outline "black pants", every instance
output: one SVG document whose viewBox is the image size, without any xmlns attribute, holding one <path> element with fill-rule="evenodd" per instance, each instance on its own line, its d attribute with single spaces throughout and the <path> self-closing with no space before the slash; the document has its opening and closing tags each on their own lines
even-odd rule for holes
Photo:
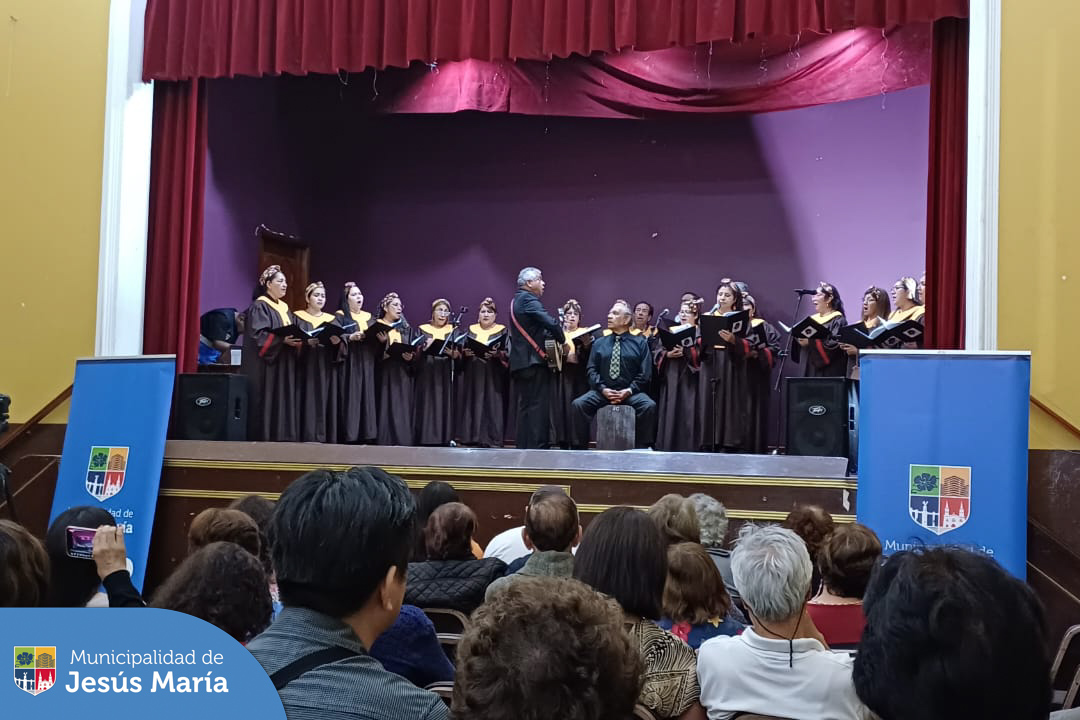
<svg viewBox="0 0 1080 720">
<path fill-rule="evenodd" d="M 657 404 L 645 393 L 634 393 L 623 403 L 635 409 L 636 418 L 635 443 L 637 447 L 648 447 L 652 445 L 655 439 L 657 415 Z M 573 405 L 574 410 L 586 423 L 590 423 L 600 409 L 610 403 L 600 392 L 591 390 L 574 400 Z"/>
<path fill-rule="evenodd" d="M 549 387 L 551 372 L 547 365 L 533 365 L 517 371 L 512 374 L 518 398 L 516 421 L 516 447 L 520 449 L 547 448 L 550 444 Z"/>
</svg>

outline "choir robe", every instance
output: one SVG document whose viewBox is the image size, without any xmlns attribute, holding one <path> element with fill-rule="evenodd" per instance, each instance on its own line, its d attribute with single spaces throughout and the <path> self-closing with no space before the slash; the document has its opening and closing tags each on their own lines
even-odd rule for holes
<svg viewBox="0 0 1080 720">
<path fill-rule="evenodd" d="M 446 355 L 436 357 L 424 353 L 418 362 L 418 369 L 415 387 L 415 440 L 418 445 L 435 446 L 448 445 L 453 438 L 451 411 L 452 375 L 453 359 Z M 449 324 L 437 328 L 430 324 L 423 324 L 417 329 L 427 338 L 432 338 L 434 347 L 441 346 L 446 338 L 453 333 L 455 327 Z"/>
<path fill-rule="evenodd" d="M 392 330 L 387 335 L 387 344 L 382 347 L 383 351 L 376 369 L 376 381 L 378 390 L 377 413 L 377 440 L 380 445 L 414 445 L 414 391 L 415 377 L 421 354 L 417 349 L 412 361 L 406 362 L 403 358 L 386 355 L 385 349 L 395 342 L 409 343 L 415 338 L 412 328 L 403 326 Z"/>
<path fill-rule="evenodd" d="M 248 392 L 248 439 L 254 441 L 295 441 L 299 439 L 299 413 L 296 377 L 296 361 L 299 353 L 298 349 L 286 345 L 281 337 L 272 334 L 269 330 L 293 324 L 294 319 L 283 301 L 276 302 L 264 295 L 258 297 L 248 308 L 242 355 L 242 372 L 247 376 Z"/>
<path fill-rule="evenodd" d="M 715 451 L 744 449 L 749 435 L 749 391 L 747 380 L 745 357 L 733 343 L 704 348 L 699 375 L 699 411 L 703 426 L 703 450 Z"/>
<path fill-rule="evenodd" d="M 809 316 L 814 320 L 825 327 L 828 332 L 828 338 L 811 340 L 805 349 L 794 338 L 791 345 L 791 355 L 793 362 L 800 363 L 805 352 L 806 358 L 804 377 L 845 377 L 847 373 L 847 355 L 839 346 L 839 333 L 846 323 L 845 317 L 838 311 L 832 311 L 824 315 L 816 314 Z"/>
<path fill-rule="evenodd" d="M 661 451 L 698 451 L 705 442 L 704 431 L 699 405 L 700 337 L 698 344 L 684 349 L 684 358 L 669 358 L 662 344 L 656 352 L 658 371 L 660 378 L 657 437 L 654 448 Z"/>
<path fill-rule="evenodd" d="M 916 305 L 906 310 L 895 310 L 889 315 L 888 322 L 891 324 L 901 323 L 910 320 L 914 320 L 924 325 L 925 323 L 925 308 L 920 305 Z"/>
<path fill-rule="evenodd" d="M 591 346 L 576 348 L 572 340 L 583 333 L 577 331 L 566 331 L 567 342 L 565 348 L 567 352 L 577 350 L 577 362 L 569 363 L 564 359 L 562 371 L 557 373 L 550 384 L 551 398 L 549 403 L 551 422 L 550 436 L 554 446 L 565 448 L 587 448 L 589 441 L 590 424 L 582 422 L 572 408 L 573 401 L 590 390 L 587 374 L 587 367 Z"/>
<path fill-rule="evenodd" d="M 376 356 L 379 346 L 365 337 L 362 341 L 347 342 L 344 360 L 336 366 L 338 373 L 339 406 L 338 441 L 344 443 L 373 443 L 377 436 L 376 384 L 375 379 Z M 366 331 L 372 321 L 372 315 L 364 311 L 357 313 L 348 312 L 348 318 L 339 310 L 337 322 L 350 332 Z"/>
<path fill-rule="evenodd" d="M 297 383 L 299 387 L 300 421 L 300 440 L 307 442 L 337 442 L 338 436 L 339 403 L 338 368 L 343 362 L 345 354 L 344 343 L 312 346 L 306 341 L 300 349 L 297 367 Z M 336 324 L 336 316 L 326 311 L 315 317 L 306 311 L 294 311 L 296 325 L 307 332 L 328 323 Z"/>
<path fill-rule="evenodd" d="M 464 357 L 462 363 L 461 381 L 458 385 L 457 406 L 458 410 L 457 435 L 462 444 L 484 447 L 502 447 L 505 436 L 509 378 L 507 354 L 501 351 L 486 359 L 478 357 Z M 470 326 L 467 335 L 483 342 L 506 331 L 505 326 L 497 323 L 485 331 L 478 323 Z"/>
<path fill-rule="evenodd" d="M 735 348 L 745 357 L 748 394 L 748 423 L 746 431 L 744 448 L 747 452 L 758 453 L 766 452 L 768 445 L 769 415 L 771 407 L 773 386 L 772 372 L 781 347 L 781 335 L 771 324 L 760 318 L 753 318 L 750 323 L 764 338 L 766 347 L 757 349 L 758 357 L 750 357 L 751 347 L 747 339 L 740 339 Z"/>
</svg>

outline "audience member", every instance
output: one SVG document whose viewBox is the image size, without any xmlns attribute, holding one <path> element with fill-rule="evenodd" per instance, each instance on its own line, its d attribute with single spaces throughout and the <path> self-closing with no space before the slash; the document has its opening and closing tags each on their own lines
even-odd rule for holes
<svg viewBox="0 0 1080 720">
<path fill-rule="evenodd" d="M 403 481 L 377 468 L 355 468 L 342 472 L 318 469 L 292 482 L 279 499 L 268 530 L 272 558 L 285 608 L 276 621 L 247 646 L 275 682 L 287 716 L 294 718 L 397 720 L 437 720 L 448 717 L 448 708 L 436 695 L 415 687 L 405 679 L 384 669 L 367 651 L 379 635 L 393 624 L 404 596 L 406 568 L 412 547 L 415 503 Z"/>
<path fill-rule="evenodd" d="M 667 572 L 667 542 L 654 521 L 644 513 L 631 507 L 616 507 L 605 511 L 592 520 L 584 535 L 575 560 L 574 576 L 598 591 L 614 598 L 622 608 L 630 637 L 644 660 L 643 686 L 638 701 L 658 717 L 704 720 L 705 715 L 700 703 L 695 653 L 688 645 L 656 625 L 651 619 L 662 615 L 662 601 Z"/>
<path fill-rule="evenodd" d="M 445 504 L 461 502 L 459 494 L 450 484 L 443 481 L 431 481 L 419 492 L 417 500 L 417 527 L 413 553 L 410 561 L 417 562 L 427 560 L 425 536 L 428 519 L 435 510 Z M 473 556 L 478 559 L 485 557 L 483 551 L 475 541 L 470 537 L 470 549 Z"/>
<path fill-rule="evenodd" d="M 528 556 L 530 552 L 524 543 L 523 536 L 524 526 L 517 526 L 501 532 L 494 536 L 483 550 L 483 557 L 500 559 L 507 563 L 508 567 L 517 560 Z"/>
<path fill-rule="evenodd" d="M 833 648 L 842 647 L 853 648 L 859 642 L 865 623 L 862 606 L 862 600 L 872 571 L 881 557 L 882 546 L 876 534 L 864 525 L 853 523 L 840 525 L 826 539 L 819 550 L 818 567 L 822 578 L 821 591 L 806 605 L 810 616 L 828 644 Z"/>
<path fill-rule="evenodd" d="M 573 500 L 561 491 L 533 496 L 525 513 L 524 543 L 532 551 L 519 571 L 495 580 L 487 589 L 485 597 L 489 600 L 495 591 L 523 577 L 570 577 L 573 573 L 574 556 L 571 551 L 581 540 L 581 529 L 577 507 Z"/>
<path fill-rule="evenodd" d="M 668 562 L 668 572 L 663 597 L 663 618 L 658 624 L 697 650 L 706 639 L 722 635 L 738 635 L 746 625 L 731 617 L 732 602 L 726 591 L 719 571 L 707 552 L 699 543 L 678 543 L 669 546 L 667 554 Z"/>
<path fill-rule="evenodd" d="M 689 542 L 700 543 L 700 529 L 698 516 L 693 502 L 689 499 L 677 494 L 667 494 L 662 497 L 649 508 L 648 515 L 661 531 L 668 543 Z"/>
<path fill-rule="evenodd" d="M 402 676 L 420 688 L 436 682 L 454 681 L 454 667 L 439 641 L 435 627 L 424 611 L 413 605 L 403 604 L 393 625 L 379 636 L 369 651 L 371 656 L 378 660 L 386 670 Z"/>
<path fill-rule="evenodd" d="M 812 569 L 806 545 L 792 530 L 775 526 L 759 528 L 747 525 L 742 528 L 732 559 L 734 577 L 753 625 L 736 637 L 715 637 L 700 646 L 698 669 L 702 701 L 711 720 L 727 720 L 741 713 L 754 713 L 796 720 L 850 720 L 865 718 L 865 709 L 860 704 L 851 682 L 851 656 L 830 652 L 805 609 L 810 589 Z"/>
<path fill-rule="evenodd" d="M 143 606 L 142 598 L 132 584 L 123 542 L 124 530 L 117 527 L 115 519 L 109 511 L 97 506 L 76 506 L 59 514 L 46 533 L 45 548 L 49 557 L 50 577 L 47 607 L 102 607 Z M 92 559 L 69 556 L 67 550 L 68 527 L 96 529 Z M 98 593 L 103 584 L 106 593 Z"/>
<path fill-rule="evenodd" d="M 203 510 L 192 520 L 188 533 L 188 551 L 191 553 L 213 542 L 225 541 L 235 543 L 256 557 L 260 557 L 261 551 L 260 531 L 258 525 L 248 514 L 239 510 L 213 507 Z"/>
<path fill-rule="evenodd" d="M 504 539 L 505 532 L 497 536 L 488 545 L 496 551 L 496 555 L 489 555 L 485 549 L 485 557 L 496 556 L 508 563 L 505 575 L 511 575 L 518 572 L 526 564 L 533 550 L 525 544 L 524 535 L 525 527 L 521 526 L 518 530 L 517 543 L 513 542 L 509 539 Z M 529 503 L 525 509 L 526 516 L 530 506 L 544 496 L 550 494 L 566 495 L 564 488 L 556 485 L 546 485 L 537 489 L 530 498 Z M 571 552 L 577 550 L 575 545 Z"/>
<path fill-rule="evenodd" d="M 813 568 L 812 577 L 812 592 L 816 592 L 820 585 L 820 574 L 817 566 L 820 547 L 828 536 L 836 527 L 831 515 L 819 506 L 811 505 L 801 505 L 791 511 L 782 523 L 782 527 L 793 530 L 806 544 Z"/>
<path fill-rule="evenodd" d="M 641 687 L 642 659 L 623 627 L 623 613 L 619 606 L 582 583 L 570 578 L 524 578 L 506 586 L 490 601 L 478 609 L 458 648 L 459 671 L 455 684 L 452 716 L 461 720 L 546 720 L 553 718 L 580 720 L 622 720 L 630 718 Z"/>
<path fill-rule="evenodd" d="M 882 720 L 953 720 L 958 717 L 984 720 L 1046 720 L 1052 695 L 1043 608 L 1029 587 L 1003 570 L 995 561 L 983 555 L 958 548 L 936 547 L 895 553 L 874 571 L 864 598 L 866 626 L 855 660 L 853 679 L 858 697 Z"/>
<path fill-rule="evenodd" d="M 270 624 L 272 611 L 266 575 L 258 558 L 237 544 L 217 540 L 200 548 L 186 558 L 154 595 L 151 606 L 185 613 L 201 619 L 219 628 L 241 643 L 247 643 Z"/>
<path fill-rule="evenodd" d="M 693 502 L 699 523 L 701 542 L 721 573 L 726 591 L 732 600 L 737 619 L 745 625 L 746 621 L 739 606 L 740 597 L 734 582 L 731 570 L 731 554 L 725 545 L 729 522 L 724 504 L 712 497 L 702 493 L 695 493 L 688 498 Z"/>
<path fill-rule="evenodd" d="M 235 500 L 228 505 L 229 509 L 238 510 L 248 515 L 256 524 L 259 531 L 260 549 L 259 558 L 262 563 L 269 582 L 269 588 L 273 610 L 273 614 L 275 618 L 283 608 L 277 586 L 276 579 L 270 559 L 270 551 L 267 530 L 274 507 L 273 503 L 262 495 L 252 494 Z"/>
<path fill-rule="evenodd" d="M 0 520 L 0 607 L 38 607 L 45 604 L 48 594 L 49 560 L 44 547 L 41 542 L 22 526 L 10 520 Z"/>
<path fill-rule="evenodd" d="M 428 519 L 425 534 L 427 561 L 409 563 L 405 602 L 423 608 L 447 608 L 469 614 L 483 602 L 486 590 L 493 580 L 502 576 L 506 568 L 505 562 L 494 558 L 476 559 L 472 552 L 471 544 L 476 525 L 476 517 L 472 510 L 461 503 L 454 502 L 439 506 Z"/>
</svg>

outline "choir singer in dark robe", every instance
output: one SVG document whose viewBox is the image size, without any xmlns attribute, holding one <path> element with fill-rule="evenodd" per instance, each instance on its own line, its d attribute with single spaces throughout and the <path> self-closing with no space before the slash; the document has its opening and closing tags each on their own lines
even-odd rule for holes
<svg viewBox="0 0 1080 720">
<path fill-rule="evenodd" d="M 561 373 L 556 374 L 551 384 L 552 394 L 550 409 L 551 413 L 551 439 L 554 445 L 567 449 L 585 449 L 589 444 L 589 426 L 572 408 L 574 401 L 590 389 L 587 371 L 588 359 L 591 351 L 592 335 L 583 332 L 580 324 L 582 309 L 577 300 L 571 298 L 562 307 L 563 328 L 566 339 L 564 346 L 566 353 Z M 574 342 L 579 337 L 581 342 Z"/>
<path fill-rule="evenodd" d="M 337 321 L 349 333 L 344 336 L 346 343 L 346 359 L 338 365 L 340 402 L 339 438 L 342 443 L 374 443 L 377 435 L 376 386 L 375 382 L 376 344 L 366 341 L 366 331 L 373 321 L 372 314 L 363 310 L 364 295 L 355 282 L 346 282 Z"/>
<path fill-rule="evenodd" d="M 839 335 L 846 322 L 842 301 L 837 290 L 830 284 L 821 282 L 813 297 L 816 313 L 809 317 L 826 329 L 826 337 L 809 340 L 799 337 L 792 346 L 792 360 L 796 363 L 800 362 L 805 352 L 806 358 L 804 377 L 845 377 L 847 373 L 847 355 L 840 347 Z"/>
<path fill-rule="evenodd" d="M 484 447 L 502 447 L 504 439 L 508 389 L 507 354 L 502 344 L 499 349 L 478 354 L 467 347 L 462 352 L 462 371 L 457 398 L 459 419 L 456 433 L 462 445 Z M 506 333 L 506 326 L 496 322 L 497 308 L 492 298 L 488 297 L 480 303 L 477 323 L 469 326 L 465 336 L 483 344 L 500 344 L 499 338 Z"/>
<path fill-rule="evenodd" d="M 446 446 L 453 438 L 451 415 L 451 405 L 453 353 L 447 340 L 454 333 L 454 327 L 450 322 L 451 307 L 448 300 L 440 298 L 433 301 L 430 322 L 420 325 L 418 329 L 424 336 L 423 355 L 419 360 L 415 391 L 415 434 L 417 444 L 424 446 Z"/>
<path fill-rule="evenodd" d="M 700 366 L 700 334 L 693 344 L 686 346 L 679 346 L 667 351 L 662 346 L 657 354 L 658 369 L 661 376 L 658 407 L 659 417 L 655 449 L 669 451 L 698 451 L 704 442 L 703 425 L 700 415 L 698 398 L 699 390 L 698 374 Z M 699 301 L 693 300 L 682 303 L 678 317 L 679 324 L 697 326 Z"/>
<path fill-rule="evenodd" d="M 408 351 L 398 355 L 391 352 L 391 347 L 398 343 L 409 344 L 413 338 L 413 332 L 403 317 L 403 304 L 397 293 L 391 292 L 386 295 L 380 304 L 381 311 L 380 322 L 393 327 L 388 332 L 376 334 L 376 339 L 383 345 L 383 352 L 377 370 L 376 380 L 378 385 L 378 426 L 377 437 L 379 445 L 401 445 L 408 446 L 414 444 L 414 381 L 416 370 L 416 352 Z"/>
<path fill-rule="evenodd" d="M 307 442 L 336 442 L 338 435 L 338 403 L 339 395 L 337 366 L 343 362 L 345 352 L 340 337 L 331 337 L 329 346 L 314 337 L 302 345 L 297 370 L 300 389 L 300 416 L 301 440 Z M 307 308 L 293 312 L 298 327 L 309 332 L 329 324 L 335 324 L 336 316 L 323 310 L 326 299 L 326 292 L 322 281 L 309 284 L 305 291 Z"/>
<path fill-rule="evenodd" d="M 718 452 L 740 451 L 744 445 L 744 432 L 747 427 L 749 396 L 746 380 L 746 368 L 744 356 L 738 352 L 738 340 L 731 332 L 726 330 L 719 333 L 723 343 L 702 347 L 703 356 L 699 376 L 700 388 L 699 392 L 700 412 L 703 421 L 705 444 L 703 449 Z M 718 316 L 743 310 L 742 293 L 730 280 L 721 282 L 717 289 L 716 304 L 708 314 Z"/>
<path fill-rule="evenodd" d="M 574 401 L 573 408 L 583 421 L 590 424 L 599 409 L 609 404 L 627 405 L 635 409 L 636 419 L 635 444 L 639 447 L 651 447 L 656 431 L 656 404 L 646 392 L 652 375 L 652 357 L 648 342 L 642 335 L 629 333 L 633 313 L 626 300 L 617 300 L 609 311 L 606 322 L 612 334 L 601 337 L 593 343 L 587 368 L 590 390 Z"/>
<path fill-rule="evenodd" d="M 296 378 L 296 362 L 301 344 L 301 340 L 274 335 L 271 330 L 294 324 L 294 319 L 283 299 L 287 289 L 287 281 L 279 266 L 271 264 L 260 276 L 255 298 L 248 311 L 242 356 L 242 371 L 248 380 L 248 439 L 254 441 L 296 441 L 299 437 L 299 414 Z"/>
<path fill-rule="evenodd" d="M 746 359 L 746 370 L 749 399 L 748 426 L 745 434 L 747 451 L 755 453 L 765 453 L 768 446 L 769 415 L 773 390 L 772 372 L 781 347 L 781 337 L 773 325 L 757 315 L 756 299 L 749 295 L 743 295 L 743 305 L 750 312 L 751 328 L 748 338 L 740 338 L 738 347 Z"/>
<path fill-rule="evenodd" d="M 549 447 L 550 443 L 549 387 L 551 373 L 544 347 L 545 341 L 550 337 L 563 344 L 566 340 L 561 325 L 547 313 L 540 300 L 545 287 L 541 271 L 533 266 L 520 270 L 517 280 L 518 289 L 511 304 L 510 351 L 509 366 L 518 396 L 516 419 L 516 447 L 524 449 Z"/>
</svg>

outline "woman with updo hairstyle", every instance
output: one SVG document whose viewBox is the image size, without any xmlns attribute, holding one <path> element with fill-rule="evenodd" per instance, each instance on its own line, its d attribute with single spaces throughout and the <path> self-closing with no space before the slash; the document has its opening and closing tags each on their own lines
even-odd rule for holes
<svg viewBox="0 0 1080 720">
<path fill-rule="evenodd" d="M 328 344 L 325 338 L 311 338 L 302 344 L 297 367 L 301 414 L 300 420 L 301 440 L 307 442 L 336 442 L 338 438 L 339 407 L 338 366 L 342 365 L 345 357 L 345 345 L 339 336 L 330 334 Z M 293 312 L 297 327 L 308 332 L 329 326 L 340 327 L 335 314 L 324 311 L 326 300 L 326 291 L 322 282 L 313 282 L 305 288 L 306 309 Z"/>
<path fill-rule="evenodd" d="M 700 332 L 686 345 L 667 350 L 660 345 L 657 352 L 657 372 L 659 380 L 658 417 L 658 427 L 655 449 L 665 451 L 699 451 L 705 441 L 699 404 Z M 698 326 L 700 300 L 687 300 L 682 303 L 676 324 L 671 330 L 686 325 Z"/>
<path fill-rule="evenodd" d="M 507 331 L 506 326 L 497 322 L 497 308 L 492 298 L 487 297 L 479 305 L 478 322 L 469 326 L 465 336 L 493 349 L 479 353 L 470 347 L 467 340 L 463 348 L 461 381 L 457 389 L 458 424 L 457 435 L 462 445 L 482 447 L 502 447 L 504 438 L 509 380 L 507 346 Z"/>
<path fill-rule="evenodd" d="M 840 332 L 846 324 L 843 302 L 837 289 L 829 283 L 821 282 L 813 296 L 815 312 L 809 318 L 825 328 L 824 337 L 816 337 L 811 340 L 802 337 L 796 338 L 791 347 L 791 357 L 793 362 L 800 363 L 804 353 L 806 357 L 804 377 L 845 377 L 847 373 L 847 355 L 840 347 Z"/>
<path fill-rule="evenodd" d="M 337 365 L 339 376 L 339 443 L 374 443 L 377 435 L 376 387 L 375 382 L 376 353 L 380 347 L 368 338 L 367 331 L 373 321 L 372 314 L 363 310 L 364 296 L 356 282 L 345 282 L 339 309 L 336 314 L 338 323 L 348 332 L 342 337 L 346 344 L 345 360 Z"/>
<path fill-rule="evenodd" d="M 809 615 L 831 648 L 853 648 L 859 643 L 865 624 L 862 603 L 872 572 L 882 556 L 882 545 L 874 531 L 858 522 L 838 526 L 823 542 L 817 552 L 817 568 L 822 579 L 820 591 L 806 604 Z"/>
<path fill-rule="evenodd" d="M 894 285 L 892 289 L 892 298 L 896 308 L 888 317 L 889 323 L 901 323 L 911 319 L 923 324 L 924 320 L 925 308 L 916 302 L 918 287 L 916 280 L 912 277 L 902 277 Z"/>
<path fill-rule="evenodd" d="M 581 324 L 582 310 L 580 303 L 574 299 L 568 299 L 560 309 L 565 337 L 565 355 L 561 374 L 557 373 L 550 384 L 551 396 L 549 404 L 551 420 L 551 437 L 555 446 L 566 449 L 585 449 L 589 442 L 589 426 L 572 408 L 573 401 L 590 390 L 587 374 L 587 366 L 592 344 L 592 334 L 585 331 Z"/>
<path fill-rule="evenodd" d="M 703 423 L 703 450 L 718 452 L 738 452 L 745 448 L 749 423 L 748 413 L 750 402 L 746 371 L 746 353 L 741 340 L 727 329 L 720 332 L 721 344 L 703 344 L 700 370 L 698 374 L 699 388 L 699 414 Z M 744 310 L 743 294 L 733 281 L 726 279 L 718 285 L 714 308 L 706 315 L 721 316 Z"/>
<path fill-rule="evenodd" d="M 271 265 L 265 269 L 259 277 L 254 299 L 248 310 L 242 354 L 242 373 L 247 377 L 248 395 L 248 441 L 297 441 L 300 436 L 299 394 L 296 379 L 296 365 L 302 344 L 299 339 L 272 334 L 272 330 L 295 324 L 295 319 L 284 299 L 288 285 L 279 265 Z"/>
<path fill-rule="evenodd" d="M 427 560 L 420 562 L 411 562 L 408 567 L 404 603 L 424 608 L 448 608 L 469 614 L 483 602 L 488 585 L 505 573 L 506 564 L 498 558 L 477 559 L 473 553 L 473 538 L 477 524 L 476 516 L 469 507 L 459 502 L 451 502 L 439 506 L 430 515 L 424 528 L 424 537 Z"/>
<path fill-rule="evenodd" d="M 414 386 L 419 352 L 412 350 L 397 352 L 404 345 L 410 344 L 414 338 L 414 334 L 404 317 L 403 304 L 397 293 L 391 292 L 385 296 L 380 304 L 379 322 L 392 328 L 376 335 L 383 348 L 377 369 L 378 401 L 378 422 L 377 437 L 379 445 L 400 445 L 409 446 L 415 444 L 414 411 L 415 399 Z"/>
<path fill-rule="evenodd" d="M 452 368 L 457 354 L 452 343 L 455 327 L 451 322 L 451 304 L 446 298 L 439 298 L 432 302 L 430 322 L 421 324 L 417 330 L 424 336 L 423 353 L 419 359 L 415 391 L 416 403 L 416 444 L 423 446 L 448 446 L 453 438 L 453 424 L 451 414 Z"/>
</svg>

